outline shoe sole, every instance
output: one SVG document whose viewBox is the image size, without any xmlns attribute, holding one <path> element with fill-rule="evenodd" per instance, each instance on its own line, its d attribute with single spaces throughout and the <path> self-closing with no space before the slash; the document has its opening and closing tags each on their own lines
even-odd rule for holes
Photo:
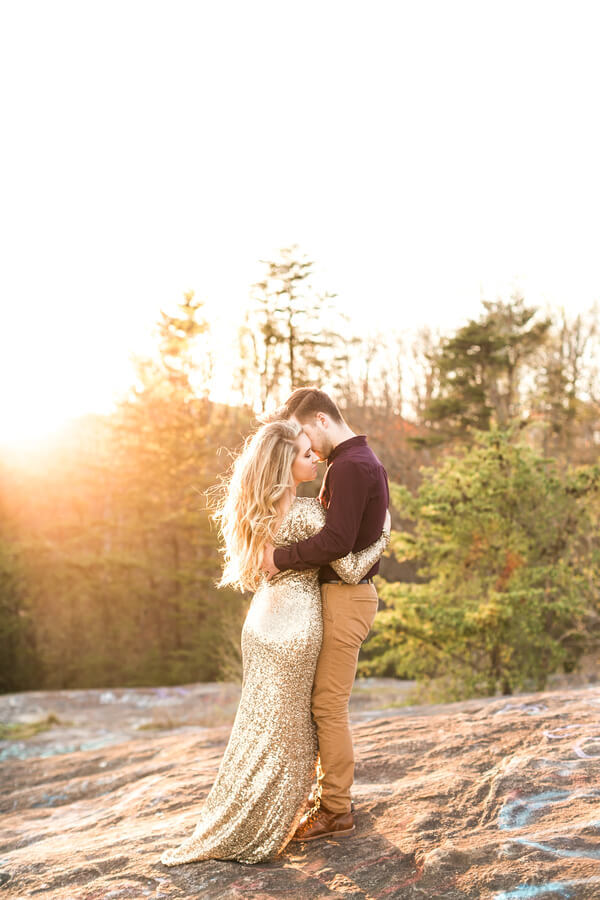
<svg viewBox="0 0 600 900">
<path fill-rule="evenodd" d="M 307 842 L 323 838 L 330 837 L 344 837 L 349 835 L 356 830 L 356 826 L 354 824 L 351 829 L 340 830 L 332 832 L 324 833 L 310 837 L 302 838 L 292 838 L 296 842 Z"/>
</svg>

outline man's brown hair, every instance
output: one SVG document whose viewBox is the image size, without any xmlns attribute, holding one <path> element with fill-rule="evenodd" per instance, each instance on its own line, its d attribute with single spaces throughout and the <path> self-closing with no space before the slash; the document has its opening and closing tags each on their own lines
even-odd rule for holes
<svg viewBox="0 0 600 900">
<path fill-rule="evenodd" d="M 319 412 L 328 414 L 337 424 L 343 424 L 344 420 L 335 402 L 324 392 L 315 387 L 304 387 L 294 390 L 284 404 L 279 408 L 278 413 L 281 418 L 289 418 L 293 415 L 301 423 L 305 423 Z"/>
</svg>

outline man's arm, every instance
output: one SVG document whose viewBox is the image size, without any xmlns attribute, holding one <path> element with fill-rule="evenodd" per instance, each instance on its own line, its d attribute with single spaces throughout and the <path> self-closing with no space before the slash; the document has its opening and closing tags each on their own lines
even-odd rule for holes
<svg viewBox="0 0 600 900">
<path fill-rule="evenodd" d="M 318 567 L 345 556 L 353 549 L 367 502 L 370 472 L 360 462 L 340 460 L 332 465 L 327 475 L 330 497 L 325 527 L 314 536 L 285 548 L 277 548 L 273 555 L 274 566 L 279 570 L 291 569 L 301 571 L 311 568 Z"/>
</svg>

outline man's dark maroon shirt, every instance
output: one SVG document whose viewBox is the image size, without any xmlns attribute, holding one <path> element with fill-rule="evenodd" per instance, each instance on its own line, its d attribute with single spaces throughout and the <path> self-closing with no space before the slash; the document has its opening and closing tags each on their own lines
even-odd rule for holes
<svg viewBox="0 0 600 900">
<path fill-rule="evenodd" d="M 274 564 L 280 571 L 291 569 L 299 571 L 320 566 L 319 581 L 340 579 L 328 563 L 346 555 L 351 551 L 361 551 L 380 537 L 389 503 L 389 490 L 386 469 L 368 445 L 365 435 L 358 435 L 342 442 L 331 452 L 320 495 L 320 499 L 327 511 L 326 523 L 323 529 L 311 538 L 285 548 L 277 548 L 274 552 Z M 379 571 L 379 560 L 365 576 L 371 577 Z"/>
</svg>

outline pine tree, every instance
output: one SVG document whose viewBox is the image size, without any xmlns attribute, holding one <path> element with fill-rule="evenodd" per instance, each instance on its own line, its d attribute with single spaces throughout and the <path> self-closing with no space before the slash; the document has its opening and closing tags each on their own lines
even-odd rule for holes
<svg viewBox="0 0 600 900">
<path fill-rule="evenodd" d="M 381 586 L 380 595 L 387 609 L 378 616 L 374 636 L 366 647 L 365 674 L 390 673 L 437 684 L 437 696 L 430 690 L 429 699 L 450 699 L 522 689 L 544 690 L 549 675 L 557 670 L 572 671 L 584 653 L 597 648 L 600 642 L 599 563 L 597 547 L 589 538 L 597 528 L 600 494 L 600 468 L 595 466 L 562 473 L 553 460 L 541 457 L 528 447 L 514 443 L 512 433 L 495 429 L 477 436 L 472 447 L 444 461 L 438 469 L 424 470 L 422 483 L 415 497 L 397 484 L 392 487 L 393 503 L 405 522 L 414 521 L 414 531 L 393 532 L 391 546 L 397 559 L 418 560 L 421 584 L 388 583 Z"/>
<path fill-rule="evenodd" d="M 348 319 L 337 310 L 333 302 L 336 295 L 328 292 L 318 293 L 310 286 L 309 279 L 313 272 L 313 263 L 295 245 L 280 250 L 277 259 L 262 261 L 265 267 L 264 277 L 252 287 L 250 304 L 240 334 L 240 365 L 238 373 L 238 385 L 246 402 L 262 410 L 279 405 L 294 388 L 314 384 L 335 388 L 342 376 L 353 342 L 343 337 Z"/>
<path fill-rule="evenodd" d="M 430 399 L 425 414 L 425 423 L 432 429 L 427 441 L 434 443 L 465 436 L 471 430 L 488 430 L 493 425 L 505 430 L 520 413 L 521 386 L 520 377 L 524 365 L 542 345 L 550 325 L 549 319 L 536 320 L 537 309 L 525 306 L 522 296 L 514 295 L 509 302 L 484 302 L 485 313 L 477 320 L 471 320 L 451 337 L 442 341 L 435 358 L 439 386 L 436 394 Z"/>
</svg>

